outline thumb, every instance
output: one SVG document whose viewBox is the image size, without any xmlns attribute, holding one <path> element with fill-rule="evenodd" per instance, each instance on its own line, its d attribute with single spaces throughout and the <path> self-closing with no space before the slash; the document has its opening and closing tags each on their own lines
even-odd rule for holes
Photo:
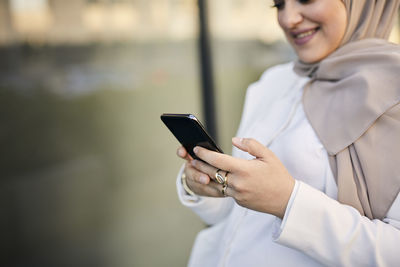
<svg viewBox="0 0 400 267">
<path fill-rule="evenodd" d="M 234 137 L 232 140 L 233 145 L 240 149 L 241 150 L 247 152 L 253 156 L 257 158 L 262 158 L 260 159 L 266 158 L 270 154 L 270 150 L 260 143 L 254 139 L 250 138 L 243 138 Z"/>
</svg>

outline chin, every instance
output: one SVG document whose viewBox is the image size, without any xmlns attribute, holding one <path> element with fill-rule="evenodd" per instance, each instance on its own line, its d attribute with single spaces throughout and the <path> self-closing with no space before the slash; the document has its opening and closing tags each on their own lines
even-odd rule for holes
<svg viewBox="0 0 400 267">
<path fill-rule="evenodd" d="M 311 55 L 306 56 L 304 55 L 299 55 L 298 53 L 298 58 L 304 63 L 311 64 L 316 63 L 320 61 L 326 57 L 321 56 Z"/>
<path fill-rule="evenodd" d="M 330 55 L 330 54 L 335 50 L 331 51 L 327 49 L 321 49 L 321 47 L 317 47 L 316 49 L 313 49 L 310 47 L 307 49 L 295 51 L 298 53 L 296 53 L 298 57 L 302 62 L 310 64 L 316 63 L 324 59 Z"/>
</svg>

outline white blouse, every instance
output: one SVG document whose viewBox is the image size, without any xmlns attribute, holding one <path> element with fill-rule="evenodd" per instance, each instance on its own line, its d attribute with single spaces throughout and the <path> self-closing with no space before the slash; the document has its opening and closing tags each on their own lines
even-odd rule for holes
<svg viewBox="0 0 400 267">
<path fill-rule="evenodd" d="M 383 222 L 379 220 L 371 220 L 362 216 L 352 207 L 337 202 L 337 187 L 328 160 L 328 155 L 305 116 L 301 100 L 304 86 L 308 79 L 297 76 L 293 71 L 293 63 L 273 67 L 264 73 L 259 81 L 251 85 L 247 91 L 243 114 L 237 136 L 254 138 L 269 147 L 279 158 L 296 181 L 283 221 L 269 214 L 254 211 L 240 206 L 231 198 L 189 197 L 181 186 L 180 178 L 183 168 L 178 175 L 177 184 L 179 198 L 184 205 L 191 208 L 205 222 L 211 226 L 199 232 L 194 244 L 188 266 L 330 266 L 400 266 L 399 248 L 400 242 L 400 195 L 395 201 Z M 250 159 L 251 155 L 234 148 L 232 156 Z"/>
</svg>

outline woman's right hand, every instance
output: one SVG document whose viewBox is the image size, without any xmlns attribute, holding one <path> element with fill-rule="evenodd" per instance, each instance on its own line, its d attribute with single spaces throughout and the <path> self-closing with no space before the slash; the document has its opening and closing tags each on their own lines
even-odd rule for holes
<svg viewBox="0 0 400 267">
<path fill-rule="evenodd" d="M 189 188 L 196 194 L 201 196 L 216 197 L 223 197 L 221 190 L 221 185 L 216 182 L 212 179 L 206 174 L 197 170 L 193 167 L 191 163 L 193 159 L 183 146 L 178 148 L 177 153 L 178 156 L 186 161 L 185 165 L 184 172 L 186 176 L 186 182 Z M 210 168 L 215 169 L 215 168 L 207 164 Z"/>
</svg>

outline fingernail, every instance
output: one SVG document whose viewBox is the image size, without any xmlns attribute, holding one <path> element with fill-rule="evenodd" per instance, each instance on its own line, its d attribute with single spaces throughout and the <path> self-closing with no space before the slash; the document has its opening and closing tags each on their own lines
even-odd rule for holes
<svg viewBox="0 0 400 267">
<path fill-rule="evenodd" d="M 197 146 L 193 149 L 194 153 L 197 153 L 199 149 Z"/>
<path fill-rule="evenodd" d="M 244 138 L 234 137 L 233 136 L 232 141 L 237 144 L 241 144 L 243 139 Z"/>
<path fill-rule="evenodd" d="M 192 166 L 196 166 L 197 162 L 197 160 L 192 160 L 191 163 Z"/>
<path fill-rule="evenodd" d="M 208 180 L 208 179 L 205 175 L 201 175 L 199 178 L 201 184 L 207 184 Z"/>
</svg>

